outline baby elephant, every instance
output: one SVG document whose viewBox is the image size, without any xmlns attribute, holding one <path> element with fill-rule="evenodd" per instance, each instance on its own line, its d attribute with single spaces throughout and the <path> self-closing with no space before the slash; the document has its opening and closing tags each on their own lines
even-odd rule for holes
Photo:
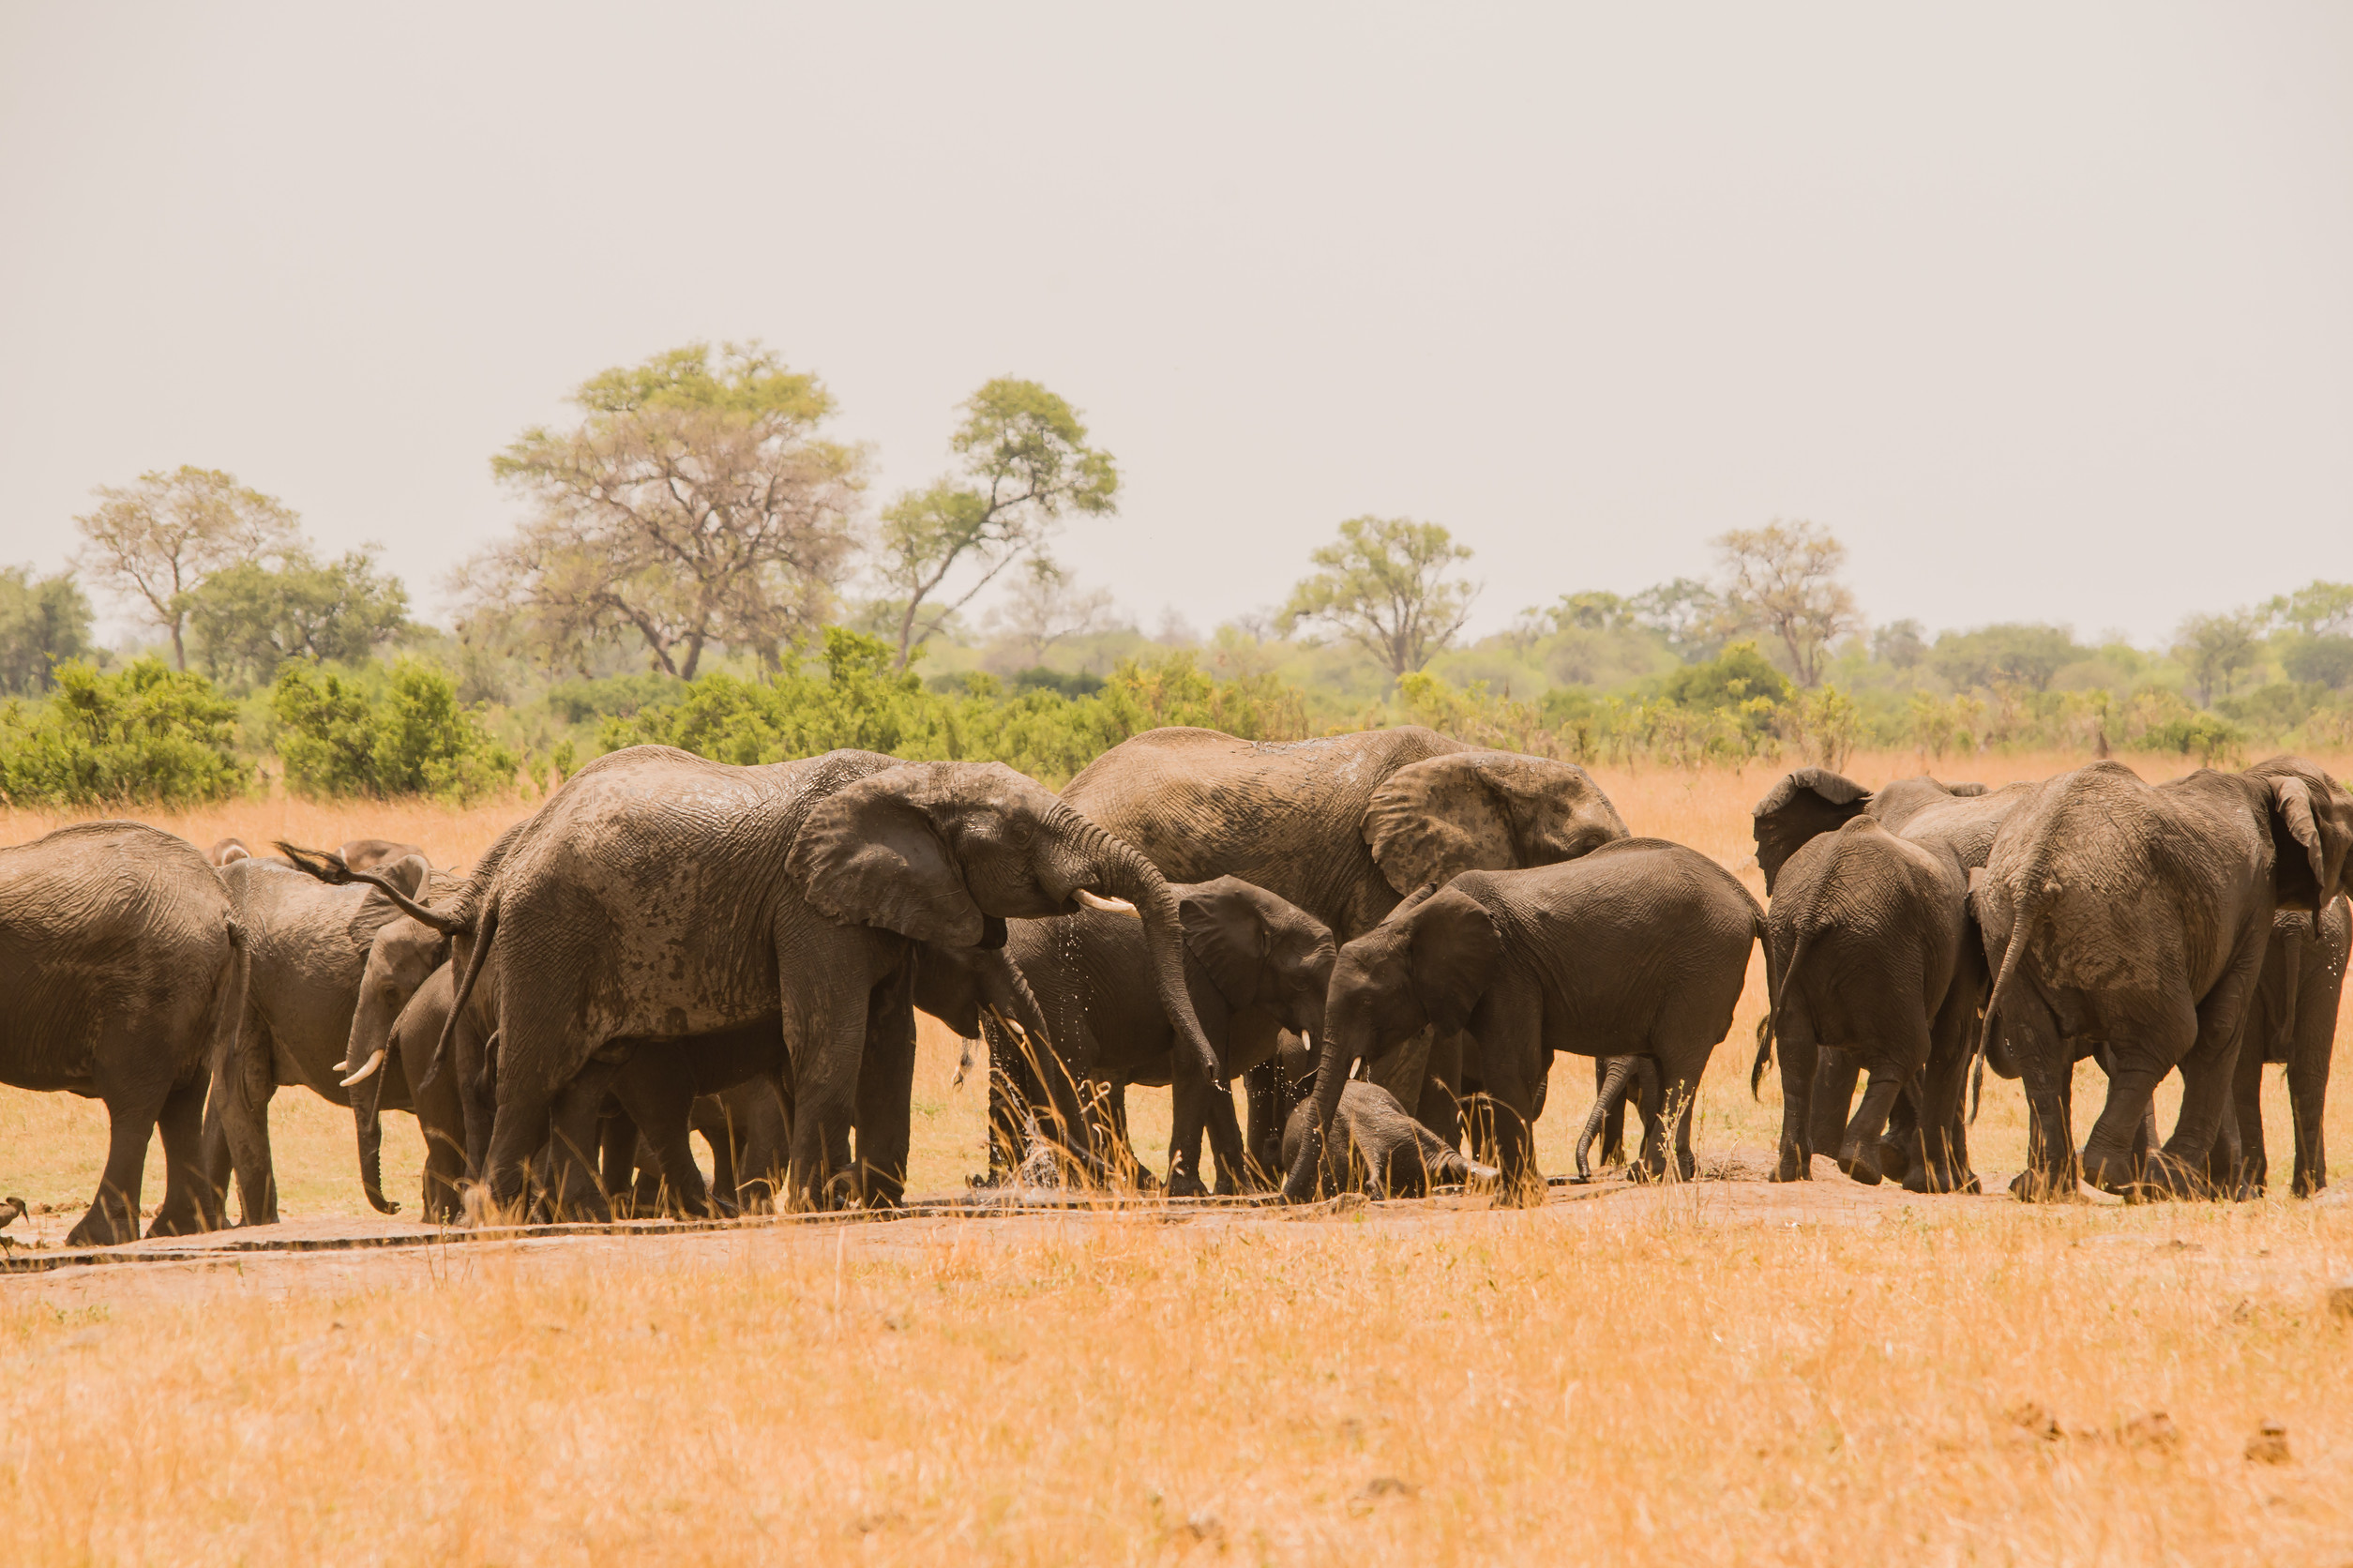
<svg viewBox="0 0 2353 1568">
<path fill-rule="evenodd" d="M 1433 1185 L 1495 1177 L 1496 1168 L 1471 1162 L 1415 1119 L 1388 1090 L 1365 1079 L 1343 1084 L 1335 1134 L 1324 1145 L 1323 1184 L 1327 1192 L 1363 1191 L 1380 1198 L 1421 1197 Z M 1296 1162 L 1316 1128 L 1317 1106 L 1312 1098 L 1298 1105 L 1286 1123 L 1281 1153 L 1287 1168 Z"/>
</svg>

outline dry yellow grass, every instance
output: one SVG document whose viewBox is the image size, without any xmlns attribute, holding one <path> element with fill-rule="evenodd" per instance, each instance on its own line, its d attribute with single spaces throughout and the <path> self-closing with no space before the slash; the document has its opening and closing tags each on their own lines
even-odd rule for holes
<svg viewBox="0 0 2353 1568">
<path fill-rule="evenodd" d="M 1320 1217 L 1235 1214 L 777 1226 L 686 1239 L 460 1246 L 0 1279 L 0 1559 L 29 1561 L 484 1561 L 1053 1560 L 2186 1562 L 2353 1562 L 2353 1323 L 2325 1312 L 2325 1285 L 2353 1270 L 2353 1208 L 2299 1202 L 2029 1208 L 1996 1199 L 1902 1199 L 1851 1186 L 1823 1167 L 1815 1184 L 1700 1184 L 1498 1214 L 1476 1199 Z M 463 865 L 519 808 L 458 813 L 264 802 L 158 821 L 192 838 L 404 837 Z M 0 1190 L 79 1205 L 101 1163 L 103 1112 L 73 1100 L 0 1091 Z M 1749 854 L 1745 809 L 1775 770 L 1601 775 L 1635 831 L 1681 839 L 1736 866 Z M 289 1214 L 361 1214 L 347 1114 L 287 1090 L 273 1117 Z M 980 1163 L 981 1078 L 951 1090 L 955 1043 L 928 1030 L 916 1089 L 914 1188 L 947 1190 Z M 1752 992 L 1701 1090 L 1698 1143 L 1708 1153 L 1770 1142 L 1778 1107 L 1748 1098 L 1745 1040 L 1762 988 Z M 2014 1169 L 2024 1142 L 2015 1089 L 1994 1086 L 1976 1137 L 1981 1169 Z M 1591 1088 L 1583 1062 L 1562 1063 L 1538 1151 L 1560 1170 Z M 394 1117 L 386 1178 L 414 1206 L 418 1153 L 411 1122 Z M 2034 757 L 1947 767 L 1947 776 L 2039 776 L 2073 760 Z M 2290 1463 L 2252 1463 L 2244 1445 L 2265 1417 L 2286 1425 Z M 1166 1096 L 1138 1095 L 1138 1145 L 1156 1156 Z M 1917 770 L 1909 758 L 1858 760 L 1866 781 Z M 2285 1150 L 2284 1093 L 2272 1074 L 2265 1119 Z M 2343 1095 L 2330 1117 L 2338 1150 L 2353 1133 Z M 54 824 L 17 813 L 10 839 Z"/>
</svg>

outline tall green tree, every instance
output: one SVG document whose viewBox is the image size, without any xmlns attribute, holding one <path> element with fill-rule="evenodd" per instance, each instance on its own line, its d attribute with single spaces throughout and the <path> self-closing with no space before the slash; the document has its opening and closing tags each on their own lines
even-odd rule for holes
<svg viewBox="0 0 2353 1568">
<path fill-rule="evenodd" d="M 2249 611 L 2241 610 L 2225 613 L 2196 614 L 2185 618 L 2177 633 L 2175 652 L 2187 667 L 2192 683 L 2197 688 L 2200 707 L 2210 706 L 2217 693 L 2227 698 L 2239 674 L 2255 664 L 2260 656 L 2259 641 L 2264 617 Z"/>
<path fill-rule="evenodd" d="M 1931 666 L 1958 690 L 1993 686 L 1997 680 L 2021 684 L 2036 691 L 2046 691 L 2059 670 L 2086 656 L 2089 652 L 2077 644 L 2069 627 L 2043 624 L 2001 623 L 1963 632 L 1948 631 L 1938 636 L 1930 653 Z"/>
<path fill-rule="evenodd" d="M 358 662 L 408 626 L 405 585 L 379 568 L 372 547 L 350 551 L 329 562 L 316 561 L 305 546 L 286 550 L 276 565 L 247 561 L 212 574 L 190 596 L 189 625 L 207 673 L 219 683 L 269 684 L 283 659 L 304 656 L 326 661 Z"/>
<path fill-rule="evenodd" d="M 786 642 L 813 633 L 830 618 L 856 543 L 853 523 L 868 464 L 865 449 L 820 434 L 836 402 L 815 375 L 792 370 L 774 353 L 755 342 L 713 348 L 697 342 L 590 377 L 570 399 L 583 415 L 570 430 L 533 427 L 491 460 L 493 475 L 532 501 L 533 514 L 460 578 L 481 612 L 517 622 L 551 659 L 578 658 L 588 644 L 617 637 L 641 640 L 653 668 L 691 680 L 714 642 L 753 650 L 773 669 Z"/>
<path fill-rule="evenodd" d="M 1831 651 L 1838 638 L 1858 629 L 1862 624 L 1853 593 L 1837 578 L 1846 557 L 1845 548 L 1829 530 L 1807 520 L 1773 520 L 1762 529 L 1729 531 L 1713 541 L 1727 578 L 1725 598 L 1727 618 L 1735 628 L 1766 633 L 1781 642 L 1801 686 L 1818 686 Z"/>
<path fill-rule="evenodd" d="M 55 685 L 54 668 L 59 664 L 89 653 L 89 633 L 93 618 L 90 605 L 70 572 L 35 579 L 30 566 L 0 567 L 0 692 L 27 693 L 51 690 Z"/>
<path fill-rule="evenodd" d="M 1296 584 L 1280 615 L 1286 636 L 1305 624 L 1320 624 L 1366 650 L 1397 678 L 1418 670 L 1447 646 L 1468 618 L 1479 586 L 1454 574 L 1474 553 L 1440 524 L 1365 516 L 1342 522 L 1337 542 L 1317 549 L 1309 558 L 1320 570 Z"/>
<path fill-rule="evenodd" d="M 951 440 L 956 470 L 924 490 L 899 495 L 882 515 L 879 574 L 898 611 L 897 668 L 905 669 L 916 647 L 1018 559 L 1044 560 L 1055 525 L 1070 511 L 1099 516 L 1116 511 L 1120 477 L 1112 454 L 1092 445 L 1082 416 L 1063 399 L 1036 382 L 1000 377 L 984 384 L 962 406 L 964 417 Z M 946 583 L 961 565 L 976 568 L 954 598 L 947 597 Z"/>
<path fill-rule="evenodd" d="M 184 466 L 176 470 L 145 472 L 131 486 L 97 489 L 98 506 L 74 520 L 85 541 L 76 559 L 85 571 L 113 584 L 125 598 L 141 606 L 171 637 L 176 669 L 187 670 L 185 626 L 194 593 L 212 573 L 233 565 L 262 561 L 299 543 L 299 519 L 283 504 L 220 471 Z"/>
</svg>

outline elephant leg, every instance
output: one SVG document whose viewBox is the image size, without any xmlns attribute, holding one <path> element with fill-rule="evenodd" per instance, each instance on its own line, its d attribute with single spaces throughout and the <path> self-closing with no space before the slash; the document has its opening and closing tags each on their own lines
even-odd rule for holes
<svg viewBox="0 0 2353 1568">
<path fill-rule="evenodd" d="M 222 1221 L 221 1199 L 210 1183 L 203 1163 L 202 1130 L 208 1086 L 204 1078 L 199 1078 L 173 1090 L 163 1106 L 158 1122 L 165 1156 L 166 1188 L 160 1210 L 148 1232 L 149 1236 L 173 1236 L 219 1229 Z"/>
<path fill-rule="evenodd" d="M 1543 1048 L 1543 1003 L 1534 982 L 1514 976 L 1492 988 L 1477 1011 L 1475 1045 L 1483 1075 L 1483 1094 L 1490 1116 L 1501 1191 L 1500 1201 L 1531 1206 L 1544 1202 L 1545 1180 L 1534 1164 L 1532 1129 L 1537 1100 L 1536 1082 L 1550 1056 Z"/>
<path fill-rule="evenodd" d="M 1696 1154 L 1690 1140 L 1699 1078 L 1713 1047 L 1712 1042 L 1695 1050 L 1671 1047 L 1658 1054 L 1658 1088 L 1653 1092 L 1646 1082 L 1642 1098 L 1644 1146 L 1640 1168 L 1646 1180 L 1661 1180 L 1667 1173 L 1667 1133 L 1671 1119 L 1677 1179 L 1690 1181 L 1697 1173 Z M 1653 1096 L 1660 1108 L 1653 1112 Z"/>
<path fill-rule="evenodd" d="M 851 1127 L 858 1108 L 860 1078 L 867 1033 L 867 1004 L 864 988 L 851 996 L 825 997 L 804 1025 L 805 1034 L 790 1044 L 792 1102 L 791 1156 L 787 1178 L 787 1203 L 792 1210 L 846 1208 L 857 1197 L 857 1177 L 851 1156 Z"/>
<path fill-rule="evenodd" d="M 433 1223 L 451 1223 L 462 1214 L 461 1183 L 469 1173 L 466 1166 L 462 1109 L 452 1074 L 445 1071 L 422 1090 L 412 1082 L 412 1099 L 427 1148 L 422 1181 L 422 1202 L 425 1217 Z"/>
<path fill-rule="evenodd" d="M 2171 1023 L 2149 1026 L 2139 1041 L 2110 1043 L 2112 1068 L 2106 1099 L 2081 1153 L 2083 1178 L 2096 1187 L 2137 1200 L 2145 1196 L 2146 1165 L 2134 1156 L 2144 1123 L 2151 1113 L 2153 1093 L 2166 1070 L 2163 1064 L 2195 1035 L 2195 1018 L 2186 1011 Z"/>
<path fill-rule="evenodd" d="M 1626 1116 L 1626 1095 L 1631 1079 L 1619 1071 L 1617 1063 L 1632 1059 L 1606 1059 L 1597 1057 L 1594 1062 L 1596 1087 L 1596 1107 L 1604 1112 L 1600 1126 L 1594 1130 L 1600 1137 L 1602 1163 L 1606 1166 L 1625 1163 L 1624 1138 Z M 1580 1150 L 1579 1180 L 1587 1180 L 1585 1163 Z M 1609 1085 L 1614 1080 L 1617 1086 L 1615 1094 L 1611 1093 Z"/>
<path fill-rule="evenodd" d="M 138 1240 L 142 1188 L 147 1149 L 170 1085 L 135 1094 L 116 1093 L 104 1097 L 109 1115 L 109 1154 L 93 1204 L 67 1238 L 69 1246 L 114 1244 Z"/>
<path fill-rule="evenodd" d="M 916 1033 L 913 1005 L 913 967 L 910 960 L 870 991 L 868 1027 L 856 1089 L 856 1149 L 859 1194 L 867 1208 L 895 1208 L 902 1205 L 911 1143 L 912 1087 L 916 1050 Z"/>
<path fill-rule="evenodd" d="M 1820 1050 L 1809 1097 L 1809 1123 L 1807 1129 L 1807 1147 L 1811 1153 L 1834 1156 L 1840 1153 L 1861 1068 L 1851 1051 L 1826 1048 Z"/>
<path fill-rule="evenodd" d="M 1279 1183 L 1281 1176 L 1280 1150 L 1283 1125 L 1291 1107 L 1285 1104 L 1286 1074 L 1278 1054 L 1246 1070 L 1243 1076 L 1246 1106 L 1246 1153 L 1251 1168 L 1245 1179 L 1245 1190 L 1256 1190 Z M 1225 1184 L 1221 1155 L 1220 1191 Z"/>
<path fill-rule="evenodd" d="M 1918 1153 L 1904 1184 L 1908 1191 L 1940 1193 L 1976 1192 L 1979 1188 L 1968 1153 L 1966 1100 L 1968 1076 L 1973 1062 L 1979 987 L 1956 981 L 1947 994 L 1932 1026 L 1929 1055 L 1918 1085 Z"/>
<path fill-rule="evenodd" d="M 678 1063 L 649 1049 L 641 1049 L 617 1077 L 612 1087 L 632 1127 L 631 1146 L 642 1138 L 649 1156 L 639 1173 L 641 1183 L 649 1172 L 656 1178 L 655 1191 L 642 1213 L 677 1212 L 701 1218 L 712 1213 L 709 1195 L 692 1153 L 689 1138 L 691 1107 L 695 1096 L 695 1081 Z"/>
<path fill-rule="evenodd" d="M 2029 995 L 2023 986 L 2005 1004 L 1999 1021 L 2007 1033 L 2006 1047 L 2009 1063 L 2016 1067 L 2025 1089 L 2029 1113 L 2028 1168 L 2010 1184 L 2014 1196 L 2030 1201 L 2074 1199 L 2078 1177 L 2072 1135 L 2072 1057 L 2063 1052 L 2057 1024 L 2040 995 Z"/>
<path fill-rule="evenodd" d="M 2298 1197 L 2309 1198 L 2317 1195 L 2326 1185 L 2324 1115 L 2337 1009 L 2331 1004 L 2319 1023 L 2307 1031 L 2300 1018 L 2299 1039 L 2292 1047 L 2286 1076 L 2294 1134 L 2294 1160 L 2291 1191 Z"/>
<path fill-rule="evenodd" d="M 1209 1190 L 1199 1170 L 1201 1139 L 1210 1117 L 1211 1088 L 1197 1070 L 1190 1071 L 1178 1052 L 1172 1081 L 1172 1115 L 1166 1191 L 1169 1198 L 1194 1198 L 1206 1196 Z"/>
<path fill-rule="evenodd" d="M 1871 1070 L 1864 1093 L 1838 1144 L 1837 1165 L 1852 1179 L 1865 1185 L 1877 1185 L 1884 1179 L 1880 1157 L 1880 1138 L 1904 1084 L 1896 1066 L 1883 1065 Z"/>
<path fill-rule="evenodd" d="M 1026 1152 L 1028 1123 L 1036 1095 L 1032 1087 L 1034 1076 L 1027 1071 L 1023 1060 L 1023 1048 L 1011 1033 L 984 1016 L 982 1028 L 988 1057 L 988 1174 L 984 1184 L 993 1187 L 1014 1183 Z"/>
<path fill-rule="evenodd" d="M 2255 992 L 2270 938 L 2270 924 L 2263 921 L 2243 934 L 2225 975 L 2195 1006 L 2194 1036 L 2177 1059 L 2184 1081 L 2180 1114 L 2156 1165 L 2156 1177 L 2165 1189 L 2182 1197 L 2210 1192 L 2203 1177 L 2208 1158 L 2232 1100 L 2236 1064 L 2250 1003 Z"/>
<path fill-rule="evenodd" d="M 592 1062 L 554 1098 L 548 1141 L 548 1190 L 558 1222 L 611 1223 L 613 1215 L 609 1198 L 597 1177 L 596 1160 L 599 1146 L 599 1113 L 618 1069 L 618 1063 Z"/>
<path fill-rule="evenodd" d="M 738 1169 L 740 1139 L 728 1100 L 722 1095 L 706 1095 L 696 1098 L 689 1115 L 690 1127 L 703 1136 L 712 1156 L 713 1174 L 710 1185 L 713 1204 L 721 1214 L 731 1215 L 741 1213 Z"/>
<path fill-rule="evenodd" d="M 1812 1095 L 1822 1055 L 1802 1018 L 1786 1017 L 1777 1030 L 1783 1111 L 1777 1164 L 1772 1180 L 1784 1183 L 1811 1179 L 1811 1156 L 1814 1147 L 1810 1133 Z"/>
<path fill-rule="evenodd" d="M 2229 1106 L 2207 1164 L 2209 1175 L 2217 1191 L 2243 1200 L 2260 1198 L 2268 1186 L 2268 1154 L 2262 1117 L 2261 1092 L 2263 1051 L 2243 1041 L 2234 1066 Z"/>
<path fill-rule="evenodd" d="M 1265 1190 L 1271 1184 L 1259 1174 L 1259 1168 L 1248 1156 L 1241 1120 L 1236 1114 L 1230 1092 L 1221 1093 L 1212 1089 L 1208 1094 L 1208 1137 L 1216 1166 L 1216 1181 L 1213 1189 L 1216 1196 L 1236 1196 L 1244 1193 Z"/>
</svg>

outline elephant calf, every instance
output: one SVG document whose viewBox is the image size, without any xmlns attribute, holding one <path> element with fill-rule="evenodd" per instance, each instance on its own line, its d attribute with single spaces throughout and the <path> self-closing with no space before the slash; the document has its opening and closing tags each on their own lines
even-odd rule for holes
<svg viewBox="0 0 2353 1568">
<path fill-rule="evenodd" d="M 1323 1184 L 1327 1192 L 1363 1191 L 1380 1198 L 1421 1197 L 1433 1185 L 1495 1177 L 1496 1168 L 1472 1162 L 1416 1120 L 1389 1091 L 1368 1081 L 1346 1082 L 1340 1094 L 1335 1135 L 1323 1142 Z M 1299 1159 L 1316 1130 L 1316 1104 L 1308 1099 L 1295 1108 L 1286 1125 L 1281 1152 L 1287 1165 Z"/>
<path fill-rule="evenodd" d="M 1540 1190 L 1529 1137 L 1554 1053 L 1649 1056 L 1658 1063 L 1664 1102 L 1677 1114 L 1677 1168 L 1687 1177 L 1697 1168 L 1688 1139 L 1694 1093 L 1713 1048 L 1723 1039 L 1744 985 L 1751 945 L 1765 934 L 1764 912 L 1730 872 L 1694 850 L 1655 839 L 1625 839 L 1563 864 L 1513 871 L 1461 873 L 1441 888 L 1424 887 L 1375 928 L 1341 949 L 1331 985 L 1316 1094 L 1317 1134 L 1291 1163 L 1283 1190 L 1295 1202 L 1311 1197 L 1320 1167 L 1313 1144 L 1329 1139 L 1350 1070 L 1429 1026 L 1467 1032 L 1478 1050 L 1502 1180 L 1514 1197 L 1528 1199 Z M 1661 1129 L 1646 1136 L 1643 1168 L 1661 1175 L 1667 1157 Z"/>
</svg>

